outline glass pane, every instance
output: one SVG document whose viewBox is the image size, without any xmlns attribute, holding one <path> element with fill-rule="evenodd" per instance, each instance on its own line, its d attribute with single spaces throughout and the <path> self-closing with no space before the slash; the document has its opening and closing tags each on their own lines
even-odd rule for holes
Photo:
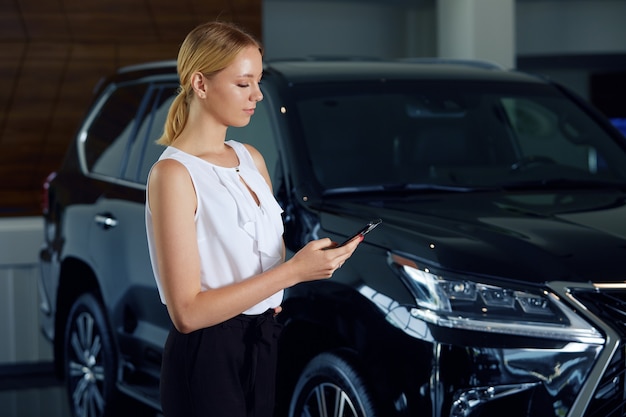
<svg viewBox="0 0 626 417">
<path fill-rule="evenodd" d="M 128 144 L 129 137 L 133 136 L 134 122 L 147 86 L 143 84 L 121 86 L 112 92 L 111 96 L 96 115 L 88 129 L 84 145 L 84 152 L 87 169 L 91 172 L 106 176 L 119 177 L 121 166 Z"/>
<path fill-rule="evenodd" d="M 145 104 L 144 103 L 145 111 L 141 114 L 136 135 L 132 143 L 125 172 L 124 179 L 142 184 L 146 183 L 149 170 L 166 147 L 158 145 L 154 142 L 162 135 L 169 108 L 175 96 L 177 85 L 155 85 L 150 87 Z"/>
<path fill-rule="evenodd" d="M 386 80 L 380 82 L 345 84 L 341 86 L 320 84 L 299 86 L 296 92 L 298 118 L 305 141 L 306 154 L 310 156 L 310 170 L 322 188 L 336 192 L 362 189 L 366 187 L 394 191 L 423 187 L 493 187 L 575 183 L 581 181 L 626 182 L 626 159 L 619 143 L 622 138 L 602 128 L 583 108 L 554 89 L 534 84 L 512 84 L 504 82 L 458 81 L 397 82 Z"/>
</svg>

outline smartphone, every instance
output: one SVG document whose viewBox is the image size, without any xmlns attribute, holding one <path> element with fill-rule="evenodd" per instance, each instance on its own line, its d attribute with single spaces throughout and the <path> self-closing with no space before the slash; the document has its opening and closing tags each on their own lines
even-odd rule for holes
<svg viewBox="0 0 626 417">
<path fill-rule="evenodd" d="M 370 221 L 365 227 L 364 227 L 356 233 L 334 248 L 340 247 L 346 244 L 355 238 L 359 236 L 364 236 L 372 230 L 381 223 L 382 223 L 382 219 L 378 219 Z"/>
</svg>

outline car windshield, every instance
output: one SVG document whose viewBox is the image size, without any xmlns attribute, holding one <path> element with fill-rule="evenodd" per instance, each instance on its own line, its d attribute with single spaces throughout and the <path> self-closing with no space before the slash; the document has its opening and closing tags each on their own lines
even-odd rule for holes
<svg viewBox="0 0 626 417">
<path fill-rule="evenodd" d="M 296 89 L 297 110 L 313 173 L 321 187 L 328 193 L 398 190 L 433 190 L 466 191 L 498 188 L 571 187 L 623 186 L 626 182 L 626 154 L 618 136 L 613 136 L 605 130 L 574 102 L 550 87 L 532 83 L 516 83 L 473 81 L 466 82 L 429 80 L 420 82 L 382 80 L 378 82 L 302 85 Z"/>
</svg>

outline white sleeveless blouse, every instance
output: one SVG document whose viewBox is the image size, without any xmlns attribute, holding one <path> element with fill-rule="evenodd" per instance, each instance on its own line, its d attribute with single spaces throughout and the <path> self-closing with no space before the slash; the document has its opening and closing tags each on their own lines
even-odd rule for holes
<svg viewBox="0 0 626 417">
<path fill-rule="evenodd" d="M 218 166 L 173 147 L 166 148 L 159 160 L 168 158 L 177 160 L 186 167 L 193 183 L 197 199 L 197 210 L 195 216 L 196 228 L 201 265 L 201 285 L 203 290 L 217 288 L 244 280 L 274 267 L 282 262 L 283 244 L 282 236 L 284 231 L 281 215 L 282 209 L 277 202 L 264 178 L 257 169 L 252 157 L 243 144 L 230 140 L 225 143 L 234 149 L 239 159 L 239 168 L 227 168 Z M 146 229 L 152 266 L 161 300 L 164 304 L 168 303 L 163 292 L 157 264 L 151 211 L 146 201 Z M 281 304 L 283 297 L 282 290 L 245 311 L 244 314 L 260 314 Z M 259 206 L 240 178 L 254 191 L 260 202 Z"/>
</svg>

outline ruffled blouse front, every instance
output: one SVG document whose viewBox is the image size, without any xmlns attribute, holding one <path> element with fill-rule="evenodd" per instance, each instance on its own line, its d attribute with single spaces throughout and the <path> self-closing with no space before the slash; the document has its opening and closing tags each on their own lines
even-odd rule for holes
<svg viewBox="0 0 626 417">
<path fill-rule="evenodd" d="M 226 141 L 237 153 L 240 164 L 237 168 L 228 168 L 215 165 L 173 147 L 168 147 L 159 159 L 169 158 L 177 160 L 187 168 L 195 188 L 198 204 L 195 218 L 198 243 L 201 262 L 201 284 L 203 289 L 216 288 L 244 280 L 274 267 L 282 261 L 283 251 L 283 225 L 281 215 L 282 209 L 276 201 L 264 178 L 257 169 L 251 156 L 243 144 L 235 141 Z M 245 311 L 244 314 L 261 314 L 269 308 L 277 307 L 282 301 L 283 291 L 280 291 L 262 302 Z M 147 204 L 146 209 L 149 247 L 153 258 L 150 210 Z M 153 267 L 162 302 L 167 303 L 161 290 L 160 279 L 154 258 Z M 259 200 L 258 205 L 250 191 L 251 189 Z"/>
</svg>

